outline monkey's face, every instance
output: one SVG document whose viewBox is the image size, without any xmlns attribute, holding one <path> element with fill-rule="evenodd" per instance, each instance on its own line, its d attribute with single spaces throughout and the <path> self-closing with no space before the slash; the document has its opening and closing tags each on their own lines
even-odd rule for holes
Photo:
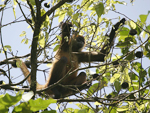
<svg viewBox="0 0 150 113">
<path fill-rule="evenodd" d="M 73 37 L 72 46 L 72 51 L 75 52 L 80 52 L 83 48 L 85 45 L 85 40 L 83 36 L 78 35 L 75 37 L 76 36 Z"/>
</svg>

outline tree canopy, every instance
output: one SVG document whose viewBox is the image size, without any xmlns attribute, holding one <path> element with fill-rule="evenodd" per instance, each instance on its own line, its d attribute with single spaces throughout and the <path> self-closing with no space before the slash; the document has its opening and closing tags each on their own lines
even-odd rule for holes
<svg viewBox="0 0 150 113">
<path fill-rule="evenodd" d="M 150 87 L 150 68 L 149 64 L 150 54 L 150 25 L 148 22 L 148 16 L 150 11 L 147 11 L 147 14 L 140 14 L 136 21 L 121 12 L 117 10 L 116 6 L 126 5 L 126 1 L 118 0 L 61 0 L 2 0 L 0 6 L 0 82 L 0 112 L 5 113 L 9 112 L 16 113 L 30 113 L 34 112 L 51 113 L 104 113 L 141 113 L 139 112 L 145 113 L 150 112 L 150 91 L 149 93 Z M 106 56 L 105 55 L 104 61 L 96 62 L 82 63 L 80 67 L 74 71 L 82 71 L 86 72 L 87 80 L 90 81 L 91 85 L 88 89 L 84 89 L 73 95 L 63 98 L 57 100 L 42 93 L 47 89 L 36 91 L 36 79 L 39 83 L 44 84 L 55 56 L 55 52 L 60 48 L 61 32 L 60 28 L 61 22 L 71 22 L 73 25 L 71 35 L 74 33 L 78 33 L 84 36 L 86 41 L 86 45 L 83 51 L 86 52 L 101 52 L 101 50 L 108 41 L 112 32 L 112 29 L 116 29 L 113 35 L 116 38 L 111 48 Z M 29 85 L 20 70 L 13 68 L 15 57 L 24 60 L 31 73 L 31 85 Z M 121 18 L 125 18 L 126 22 L 120 25 L 116 28 L 115 24 L 123 19 Z M 106 16 L 111 13 L 115 13 L 119 16 L 109 18 Z M 134 0 L 130 0 L 130 4 L 134 4 Z M 12 37 L 4 37 L 8 35 Z M 84 61 L 87 58 L 83 58 Z M 148 63 L 143 63 L 145 61 Z"/>
</svg>

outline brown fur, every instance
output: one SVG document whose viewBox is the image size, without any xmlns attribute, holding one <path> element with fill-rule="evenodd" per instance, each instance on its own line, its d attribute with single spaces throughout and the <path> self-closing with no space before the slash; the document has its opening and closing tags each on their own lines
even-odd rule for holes
<svg viewBox="0 0 150 113">
<path fill-rule="evenodd" d="M 55 59 L 50 70 L 50 72 L 46 82 L 44 85 L 41 85 L 37 83 L 37 90 L 39 90 L 47 87 L 58 81 L 62 78 L 70 71 L 70 72 L 78 68 L 79 66 L 79 64 L 78 57 L 70 52 L 79 52 L 83 49 L 85 45 L 85 41 L 83 36 L 77 35 L 73 35 L 71 39 L 70 36 L 70 32 L 72 25 L 71 23 L 63 23 L 62 26 L 62 38 L 61 45 L 55 56 Z M 86 80 L 86 76 L 83 72 L 78 75 L 80 76 L 77 76 L 77 72 L 75 72 L 61 82 L 62 85 L 79 85 L 83 84 Z M 50 90 L 47 90 L 46 93 L 48 93 L 50 95 L 54 94 L 55 96 L 55 98 L 60 98 L 62 95 L 63 97 L 71 93 L 72 91 L 66 88 L 58 86 L 55 87 Z M 21 61 L 20 69 L 21 69 L 25 77 L 30 73 L 27 68 L 25 64 L 25 63 L 18 59 L 18 61 Z M 31 78 L 29 75 L 28 81 L 30 85 L 31 83 Z M 68 37 L 69 41 L 66 41 L 65 37 Z"/>
</svg>

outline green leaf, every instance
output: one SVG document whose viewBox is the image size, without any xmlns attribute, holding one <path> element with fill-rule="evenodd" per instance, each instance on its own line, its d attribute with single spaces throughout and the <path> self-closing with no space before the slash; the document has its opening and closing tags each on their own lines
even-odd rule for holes
<svg viewBox="0 0 150 113">
<path fill-rule="evenodd" d="M 83 6 L 83 10 L 87 11 L 90 6 L 93 3 L 93 1 L 88 1 L 88 2 L 86 2 L 86 3 L 84 2 L 84 4 L 80 5 Z M 81 8 L 80 6 L 79 8 Z M 82 1 L 83 2 L 84 0 Z M 87 1 L 85 0 L 85 1 Z"/>
<path fill-rule="evenodd" d="M 130 93 L 132 91 L 134 91 L 139 89 L 139 82 L 132 82 L 131 87 L 129 89 Z"/>
<path fill-rule="evenodd" d="M 45 47 L 45 38 L 43 34 L 42 37 L 41 35 L 38 41 L 40 46 L 43 48 Z"/>
<path fill-rule="evenodd" d="M 13 0 L 14 4 L 15 7 L 17 4 L 16 0 Z"/>
<path fill-rule="evenodd" d="M 25 38 L 23 39 L 22 39 L 21 43 L 25 42 Z"/>
<path fill-rule="evenodd" d="M 79 113 L 86 113 L 88 112 L 84 109 L 82 109 L 77 112 Z"/>
<path fill-rule="evenodd" d="M 35 111 L 42 110 L 46 109 L 51 103 L 56 103 L 57 101 L 51 98 L 47 100 L 43 100 L 40 98 L 36 99 L 38 100 L 31 100 L 29 101 L 30 109 L 31 110 L 35 112 Z"/>
<path fill-rule="evenodd" d="M 130 71 L 129 75 L 132 81 L 133 80 L 138 80 L 139 79 L 137 75 L 135 73 L 131 72 Z"/>
<path fill-rule="evenodd" d="M 44 111 L 41 113 L 57 113 L 56 110 L 52 110 L 50 111 Z M 68 108 L 67 107 L 67 109 L 68 109 Z M 67 111 L 67 113 L 68 113 L 68 112 Z"/>
<path fill-rule="evenodd" d="M 57 113 L 56 110 L 53 110 L 49 111 L 44 111 L 40 113 Z M 68 109 L 68 108 L 67 107 L 67 109 Z M 67 111 L 67 113 L 68 113 L 68 112 Z"/>
<path fill-rule="evenodd" d="M 61 22 L 62 22 L 65 16 L 65 13 L 64 13 L 60 15 L 58 21 Z"/>
<path fill-rule="evenodd" d="M 5 44 L 4 49 L 6 52 L 8 48 L 9 51 L 13 51 L 12 50 L 10 45 L 6 45 Z"/>
<path fill-rule="evenodd" d="M 130 52 L 130 55 L 129 53 L 125 59 L 128 60 L 133 60 L 135 57 L 135 53 L 134 52 Z"/>
<path fill-rule="evenodd" d="M 132 63 L 132 67 L 139 73 L 141 69 L 141 63 L 137 62 L 133 62 L 135 63 Z"/>
<path fill-rule="evenodd" d="M 115 73 L 113 76 L 112 78 L 111 76 L 110 82 L 113 83 L 114 83 L 115 80 L 120 77 L 120 74 L 119 73 Z"/>
<path fill-rule="evenodd" d="M 6 106 L 2 103 L 0 103 L 0 113 L 8 113 L 8 107 Z"/>
<path fill-rule="evenodd" d="M 104 6 L 102 2 L 100 2 L 100 3 L 94 6 L 96 13 L 98 16 L 99 17 L 101 17 L 102 13 L 103 15 L 104 10 Z"/>
<path fill-rule="evenodd" d="M 47 108 L 51 103 L 56 103 L 57 101 L 51 98 L 47 100 L 43 100 L 40 98 L 36 99 L 38 100 L 30 100 L 29 103 L 30 107 L 31 105 L 30 109 L 33 111 L 43 110 Z"/>
<path fill-rule="evenodd" d="M 139 16 L 142 23 L 145 23 L 146 19 L 147 21 L 147 16 L 149 15 L 141 15 Z"/>
<path fill-rule="evenodd" d="M 118 33 L 122 36 L 124 36 L 128 37 L 129 31 L 131 30 L 127 29 L 129 28 L 123 27 L 121 31 Z"/>
<path fill-rule="evenodd" d="M 25 31 L 21 31 L 23 32 L 18 36 L 22 37 L 26 35 L 26 32 Z"/>
<path fill-rule="evenodd" d="M 13 109 L 13 113 L 32 113 L 32 110 L 31 112 L 29 104 L 25 103 L 21 103 L 20 105 L 14 107 L 16 108 Z"/>
<path fill-rule="evenodd" d="M 41 27 L 42 28 L 46 27 L 44 28 L 48 29 L 48 27 L 50 24 L 50 20 L 47 14 L 45 20 L 43 23 Z M 42 9 L 43 14 L 43 16 L 46 12 L 43 10 Z M 41 13 L 41 15 L 42 15 L 42 14 Z M 46 31 L 46 30 L 45 29 L 45 31 Z"/>
<path fill-rule="evenodd" d="M 128 106 L 123 106 L 119 108 L 117 108 L 118 113 L 119 112 L 125 111 L 129 110 L 129 107 Z"/>
<path fill-rule="evenodd" d="M 61 45 L 56 45 L 54 49 L 53 50 L 54 52 L 58 50 L 60 46 Z"/>
<path fill-rule="evenodd" d="M 121 85 L 119 81 L 115 81 L 114 84 L 116 90 L 118 93 L 121 89 Z"/>
<path fill-rule="evenodd" d="M 126 41 L 127 42 L 123 42 L 119 41 L 116 46 L 117 47 L 123 48 L 124 47 L 131 46 L 131 44 Z"/>
<path fill-rule="evenodd" d="M 150 26 L 149 24 L 146 28 L 150 31 Z"/>
<path fill-rule="evenodd" d="M 127 29 L 129 28 L 123 27 L 119 33 L 120 35 L 118 40 L 121 41 L 125 41 L 125 38 L 128 37 L 129 31 L 131 30 Z"/>
<path fill-rule="evenodd" d="M 106 86 L 107 86 L 107 85 L 106 81 L 102 81 L 101 83 L 96 83 L 94 84 L 88 89 L 87 94 L 88 97 L 91 96 L 96 92 Z"/>
<path fill-rule="evenodd" d="M 4 105 L 5 106 L 9 107 L 13 105 L 14 105 L 21 100 L 22 95 L 21 94 L 15 95 L 17 96 L 12 96 L 6 93 L 4 97 L 0 98 L 0 103 Z"/>
<path fill-rule="evenodd" d="M 26 39 L 25 44 L 28 44 L 28 39 Z"/>
<path fill-rule="evenodd" d="M 62 39 L 63 38 L 59 35 L 56 35 L 57 39 L 61 41 Z"/>
<path fill-rule="evenodd" d="M 79 13 L 77 13 L 73 15 L 73 19 L 75 20 L 78 19 Z"/>
</svg>

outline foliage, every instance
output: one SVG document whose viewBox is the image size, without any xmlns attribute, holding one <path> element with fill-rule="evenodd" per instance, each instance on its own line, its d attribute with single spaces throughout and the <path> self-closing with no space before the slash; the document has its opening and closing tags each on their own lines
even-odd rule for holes
<svg viewBox="0 0 150 113">
<path fill-rule="evenodd" d="M 57 23 L 63 21 L 71 21 L 74 25 L 73 29 L 86 37 L 86 44 L 85 51 L 95 51 L 99 52 L 101 47 L 107 40 L 107 34 L 110 28 L 114 25 L 113 21 L 117 22 L 121 18 L 115 19 L 109 19 L 104 16 L 110 11 L 116 11 L 116 4 L 121 5 L 125 5 L 126 3 L 122 1 L 110 0 L 102 1 L 104 0 L 82 0 L 82 2 L 74 0 L 58 0 L 48 1 L 47 7 L 43 6 L 43 0 L 38 1 L 30 0 L 23 0 L 19 1 L 15 0 L 11 2 L 8 0 L 4 0 L 0 6 L 0 12 L 3 13 L 10 7 L 12 8 L 15 20 L 10 23 L 8 21 L 5 25 L 1 20 L 0 27 L 0 38 L 1 42 L 0 49 L 0 54 L 6 57 L 0 61 L 0 76 L 4 75 L 7 79 L 7 82 L 1 81 L 0 87 L 2 88 L 1 92 L 3 92 L 0 96 L 0 112 L 7 113 L 9 110 L 14 113 L 29 113 L 38 111 L 44 113 L 54 113 L 58 112 L 71 113 L 95 113 L 99 112 L 110 113 L 132 113 L 130 112 L 136 113 L 136 111 L 145 113 L 149 112 L 150 106 L 150 101 L 149 103 L 150 95 L 149 89 L 150 83 L 149 84 L 150 76 L 150 67 L 146 65 L 147 67 L 142 63 L 143 59 L 150 60 L 150 25 L 147 24 L 147 20 L 149 13 L 139 15 L 139 19 L 134 21 L 126 16 L 127 20 L 126 25 L 121 27 L 116 34 L 117 39 L 110 53 L 105 59 L 105 62 L 99 63 L 87 63 L 82 69 L 86 69 L 87 77 L 92 83 L 89 89 L 83 91 L 78 94 L 71 97 L 57 100 L 55 100 L 46 96 L 37 94 L 35 98 L 31 99 L 34 95 L 28 89 L 24 88 L 24 81 L 19 84 L 13 84 L 18 82 L 13 80 L 11 76 L 10 70 L 14 70 L 9 65 L 14 57 L 30 59 L 35 59 L 44 63 L 51 62 L 53 57 L 53 52 L 57 51 L 60 46 L 61 37 L 59 35 L 60 32 Z M 29 33 L 25 30 L 17 34 L 21 37 L 20 45 L 26 44 L 31 52 L 31 54 L 24 53 L 22 56 L 14 55 L 15 51 L 12 45 L 9 45 L 3 41 L 5 37 L 2 37 L 2 30 L 12 24 L 18 23 L 23 22 L 29 24 L 28 29 L 33 30 Z M 38 68 L 36 71 L 40 71 L 43 75 L 48 74 L 46 68 L 42 69 Z M 94 78 L 91 76 L 94 69 L 95 69 L 95 73 L 99 74 L 99 77 Z M 75 108 L 66 106 L 73 104 L 68 102 L 78 102 L 74 104 Z M 16 15 L 19 9 L 21 12 L 21 19 Z M 136 51 L 143 53 L 138 57 Z M 9 90 L 14 90 L 12 95 L 8 90 Z M 32 51 L 33 47 L 37 49 L 36 51 Z M 127 84 L 127 87 L 124 88 L 123 84 Z M 55 103 L 56 110 L 54 107 L 52 103 Z M 92 65 L 93 69 L 88 68 Z M 3 15 L 1 15 L 1 19 L 3 20 Z M 13 34 L 10 40 L 13 40 Z M 119 52 L 116 55 L 114 51 Z M 25 93 L 21 90 L 28 91 Z M 39 66 L 41 62 L 37 62 Z M 19 75 L 17 72 L 15 76 Z M 18 91 L 16 94 L 15 90 Z M 8 91 L 8 93 L 4 92 Z"/>
</svg>

